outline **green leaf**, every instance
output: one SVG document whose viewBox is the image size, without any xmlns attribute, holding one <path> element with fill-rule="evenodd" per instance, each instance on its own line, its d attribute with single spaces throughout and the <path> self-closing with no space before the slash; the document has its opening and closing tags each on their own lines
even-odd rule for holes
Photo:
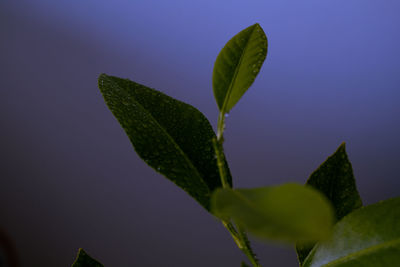
<svg viewBox="0 0 400 267">
<path fill-rule="evenodd" d="M 219 54 L 214 65 L 213 76 L 213 89 L 215 98 L 218 106 L 222 114 L 228 113 L 252 84 L 258 74 L 267 54 L 268 43 L 267 38 L 263 30 L 259 24 L 254 24 L 235 35 L 224 47 Z"/>
<path fill-rule="evenodd" d="M 334 154 L 329 157 L 317 170 L 312 173 L 306 184 L 310 185 L 322 192 L 332 203 L 334 207 L 336 220 L 338 221 L 354 210 L 360 208 L 362 205 L 362 200 L 357 190 L 356 183 L 353 173 L 352 166 L 348 158 L 345 148 L 345 143 L 342 143 Z"/>
<path fill-rule="evenodd" d="M 96 260 L 91 257 L 81 248 L 80 248 L 76 259 L 72 266 L 73 267 L 103 267 L 103 265 Z"/>
<path fill-rule="evenodd" d="M 400 198 L 398 197 L 358 209 L 345 217 L 335 225 L 332 237 L 329 241 L 321 242 L 316 245 L 304 262 L 304 267 L 320 267 L 318 266 L 341 267 L 359 266 L 368 267 L 377 267 L 398 266 L 400 261 Z"/>
<path fill-rule="evenodd" d="M 99 87 L 109 108 L 124 129 L 138 154 L 146 163 L 165 176 L 187 192 L 209 211 L 210 196 L 215 189 L 221 187 L 218 169 L 212 142 L 215 134 L 209 122 L 202 113 L 195 108 L 155 90 L 128 80 L 102 74 L 99 78 Z M 231 185 L 231 176 L 228 168 L 228 181 Z"/>
<path fill-rule="evenodd" d="M 242 262 L 241 265 L 241 267 L 250 267 L 244 262 Z"/>
<path fill-rule="evenodd" d="M 362 201 L 357 190 L 355 179 L 353 173 L 352 167 L 345 150 L 345 143 L 342 143 L 335 153 L 329 157 L 317 170 L 312 173 L 306 184 L 312 186 L 320 191 L 332 202 L 335 213 L 335 220 L 338 221 L 354 210 L 360 208 L 362 205 Z M 296 248 L 300 264 L 302 264 L 314 245 L 313 243 L 309 244 L 297 244 Z"/>
<path fill-rule="evenodd" d="M 332 226 L 333 218 L 332 208 L 330 204 L 323 195 L 313 188 L 296 184 L 285 184 L 280 186 L 256 188 L 254 189 L 219 189 L 213 194 L 212 201 L 212 212 L 218 217 L 224 220 L 232 220 L 246 229 L 251 233 L 259 237 L 289 242 L 304 241 L 314 241 L 328 238 Z"/>
</svg>

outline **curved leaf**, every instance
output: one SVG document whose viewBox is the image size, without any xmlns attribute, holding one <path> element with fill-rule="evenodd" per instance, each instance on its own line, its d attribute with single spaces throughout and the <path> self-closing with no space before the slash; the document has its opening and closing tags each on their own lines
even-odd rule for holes
<svg viewBox="0 0 400 267">
<path fill-rule="evenodd" d="M 91 257 L 81 248 L 80 248 L 76 259 L 72 266 L 73 267 L 103 267 L 103 265 L 96 260 Z"/>
<path fill-rule="evenodd" d="M 235 35 L 224 47 L 219 54 L 214 65 L 213 76 L 213 90 L 216 101 L 221 113 L 228 113 L 252 84 L 258 74 L 267 54 L 268 43 L 267 38 L 263 30 L 259 24 L 254 24 Z"/>
<path fill-rule="evenodd" d="M 102 74 L 99 78 L 99 87 L 109 108 L 124 129 L 138 154 L 146 163 L 165 176 L 187 192 L 208 210 L 211 192 L 221 186 L 218 169 L 212 142 L 215 134 L 210 124 L 203 114 L 195 108 L 155 90 L 128 80 Z M 230 171 L 227 170 L 230 185 L 231 183 Z"/>
<path fill-rule="evenodd" d="M 345 143 L 342 143 L 335 153 L 328 158 L 317 170 L 312 173 L 306 184 L 312 186 L 320 191 L 330 200 L 333 205 L 335 213 L 335 220 L 338 221 L 354 210 L 360 208 L 362 205 L 362 200 L 357 190 L 356 183 L 353 173 L 352 167 L 345 150 Z M 301 265 L 315 244 L 297 244 L 296 249 L 300 263 Z"/>
<path fill-rule="evenodd" d="M 328 237 L 331 229 L 333 218 L 333 212 L 330 204 L 323 195 L 311 187 L 303 186 L 296 184 L 285 184 L 280 186 L 249 189 L 219 189 L 213 194 L 212 201 L 212 211 L 216 216 L 226 220 L 231 219 L 245 228 L 250 232 L 259 237 L 292 242 L 301 241 L 314 241 L 324 239 Z"/>
<path fill-rule="evenodd" d="M 318 243 L 313 249 L 304 262 L 304 267 L 317 267 L 321 266 L 338 267 L 356 266 L 371 267 L 375 267 L 398 266 L 400 259 L 400 198 L 398 197 L 358 209 L 345 217 L 335 225 L 333 232 L 332 239 L 328 241 Z"/>
</svg>

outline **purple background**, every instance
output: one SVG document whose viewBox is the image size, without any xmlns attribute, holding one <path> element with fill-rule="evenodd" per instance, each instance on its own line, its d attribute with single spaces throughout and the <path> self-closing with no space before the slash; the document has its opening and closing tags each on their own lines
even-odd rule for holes
<svg viewBox="0 0 400 267">
<path fill-rule="evenodd" d="M 211 77 L 214 60 L 225 43 L 240 30 L 256 22 L 260 23 L 269 38 L 269 52 L 267 60 L 253 86 L 233 110 L 227 120 L 226 151 L 236 187 L 253 187 L 295 181 L 303 183 L 314 169 L 345 140 L 360 192 L 365 204 L 399 195 L 400 107 L 400 21 L 398 1 L 287 1 L 236 1 L 228 0 L 178 1 L 90 0 L 82 1 L 18 0 L 1 0 L 0 5 L 0 147 L 0 227 L 9 233 L 16 245 L 22 266 L 70 266 L 79 247 L 84 248 L 108 267 L 115 266 L 216 266 L 239 266 L 243 256 L 222 226 L 183 191 L 148 167 L 136 154 L 124 132 L 105 105 L 97 86 L 97 76 L 103 72 L 131 79 L 162 91 L 201 110 L 215 127 L 218 111 L 212 94 Z M 256 241 L 254 247 L 265 266 L 296 266 L 296 257 L 292 247 Z"/>
</svg>

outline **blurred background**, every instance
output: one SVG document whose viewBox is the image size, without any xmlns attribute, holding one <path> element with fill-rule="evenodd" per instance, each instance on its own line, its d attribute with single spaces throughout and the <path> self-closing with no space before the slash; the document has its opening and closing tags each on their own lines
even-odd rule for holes
<svg viewBox="0 0 400 267">
<path fill-rule="evenodd" d="M 33 0 L 0 0 L 0 227 L 15 245 L 21 267 L 71 266 L 79 246 L 107 266 L 177 266 L 205 267 L 238 266 L 244 258 L 221 224 L 183 191 L 148 167 L 136 154 L 124 132 L 107 108 L 97 87 L 97 77 L 102 72 L 134 80 L 195 106 L 205 114 L 215 129 L 218 111 L 212 94 L 211 79 L 214 60 L 225 43 L 239 31 L 256 22 L 261 24 L 269 38 L 269 55 L 255 83 L 233 110 L 227 120 L 225 149 L 236 187 L 253 187 L 284 183 L 289 181 L 302 183 L 345 140 L 364 205 L 400 195 L 400 149 L 400 48 L 398 1 L 311 1 L 279 0 L 263 1 L 205 0 L 201 1 L 105 0 L 67 1 Z M 254 247 L 264 266 L 297 266 L 296 256 L 292 247 L 254 240 Z"/>
</svg>

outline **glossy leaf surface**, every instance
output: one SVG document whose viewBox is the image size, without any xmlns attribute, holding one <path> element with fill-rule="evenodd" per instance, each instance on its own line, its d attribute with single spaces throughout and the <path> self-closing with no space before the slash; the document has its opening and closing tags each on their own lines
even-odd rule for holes
<svg viewBox="0 0 400 267">
<path fill-rule="evenodd" d="M 266 57 L 267 53 L 268 43 L 267 38 L 263 30 L 259 24 L 255 24 L 240 32 L 236 35 L 223 47 L 216 60 L 213 71 L 213 89 L 215 98 L 220 111 L 224 114 L 229 112 L 253 83 Z"/>
<path fill-rule="evenodd" d="M 216 188 L 222 187 L 212 142 L 215 134 L 209 122 L 200 111 L 190 105 L 174 99 L 158 91 L 128 80 L 102 74 L 99 78 L 99 87 L 109 108 L 124 129 L 138 154 L 146 163 L 165 176 L 187 192 L 208 210 L 211 194 Z M 231 176 L 227 169 L 229 183 L 231 184 Z"/>
<path fill-rule="evenodd" d="M 79 249 L 79 251 L 76 259 L 72 266 L 73 267 L 103 267 L 103 265 L 96 260 L 89 256 L 83 249 Z"/>
<path fill-rule="evenodd" d="M 323 193 L 332 203 L 334 208 L 336 221 L 338 221 L 354 210 L 360 208 L 362 205 L 362 201 L 357 189 L 352 167 L 347 155 L 345 148 L 345 144 L 343 142 L 335 153 L 328 158 L 317 170 L 313 172 L 307 182 L 307 185 L 310 185 Z M 315 244 L 298 244 L 296 248 L 300 263 L 302 263 Z"/>
<path fill-rule="evenodd" d="M 317 240 L 328 238 L 332 226 L 333 218 L 333 214 L 331 205 L 322 194 L 310 187 L 296 184 L 285 184 L 280 186 L 249 189 L 220 189 L 215 192 L 212 199 L 212 211 L 216 216 L 226 220 L 231 219 L 238 224 L 243 226 L 248 231 L 259 237 L 289 242 Z"/>
<path fill-rule="evenodd" d="M 398 266 L 400 261 L 400 198 L 394 198 L 361 208 L 348 215 L 335 225 L 331 240 L 325 242 L 321 242 L 316 245 L 304 262 L 304 267 L 317 267 L 321 266 L 334 267 L 351 267 L 355 266 L 372 267 L 377 267 Z"/>
</svg>

